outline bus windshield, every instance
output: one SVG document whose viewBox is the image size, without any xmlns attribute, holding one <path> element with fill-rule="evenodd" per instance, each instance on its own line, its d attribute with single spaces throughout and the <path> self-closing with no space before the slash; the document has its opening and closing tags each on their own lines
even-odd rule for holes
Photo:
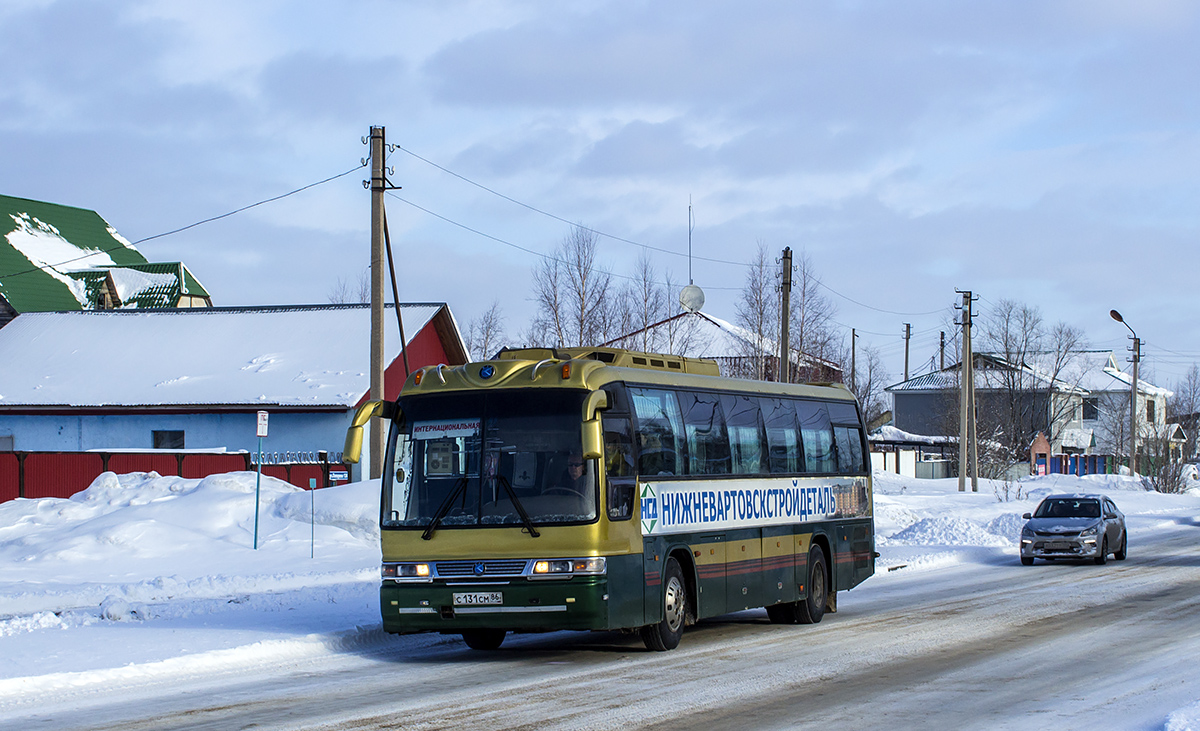
<svg viewBox="0 0 1200 731">
<path fill-rule="evenodd" d="M 584 523 L 596 520 L 598 513 L 595 465 L 581 457 L 581 426 L 584 392 L 557 390 L 494 391 L 416 396 L 400 399 L 405 421 L 391 429 L 383 478 L 382 513 L 384 527 L 408 528 L 535 525 Z"/>
</svg>

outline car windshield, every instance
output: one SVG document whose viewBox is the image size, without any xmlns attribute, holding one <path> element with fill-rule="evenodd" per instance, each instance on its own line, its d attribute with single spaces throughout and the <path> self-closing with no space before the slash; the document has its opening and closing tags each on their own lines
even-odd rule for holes
<svg viewBox="0 0 1200 731">
<path fill-rule="evenodd" d="M 1033 517 L 1038 518 L 1100 518 L 1100 505 L 1097 499 L 1059 498 L 1044 500 L 1038 507 Z"/>
<path fill-rule="evenodd" d="M 401 398 L 404 426 L 391 428 L 383 485 L 383 527 L 429 527 L 432 522 L 439 529 L 470 526 L 540 525 L 589 522 L 597 518 L 598 509 L 593 460 L 581 459 L 581 418 L 584 393 L 579 391 L 540 390 L 534 391 L 492 391 Z"/>
</svg>

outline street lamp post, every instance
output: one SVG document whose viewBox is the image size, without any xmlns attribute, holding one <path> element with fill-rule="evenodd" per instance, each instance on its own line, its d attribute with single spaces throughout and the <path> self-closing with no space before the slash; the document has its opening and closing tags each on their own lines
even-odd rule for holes
<svg viewBox="0 0 1200 731">
<path fill-rule="evenodd" d="M 1131 475 L 1136 472 L 1137 424 L 1137 398 L 1138 366 L 1140 359 L 1140 340 L 1133 329 L 1123 319 L 1120 313 L 1114 309 L 1110 311 L 1110 316 L 1118 322 L 1124 324 L 1131 333 L 1133 342 L 1132 353 L 1132 361 L 1133 365 L 1132 372 L 1129 445 L 1130 453 L 1130 469 Z"/>
</svg>

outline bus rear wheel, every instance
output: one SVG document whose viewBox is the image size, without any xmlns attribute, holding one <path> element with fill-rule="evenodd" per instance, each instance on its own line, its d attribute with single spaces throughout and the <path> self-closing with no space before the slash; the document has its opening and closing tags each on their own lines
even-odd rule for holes
<svg viewBox="0 0 1200 731">
<path fill-rule="evenodd" d="M 680 642 L 687 614 L 687 603 L 686 588 L 682 571 L 676 559 L 668 558 L 665 568 L 662 595 L 662 621 L 642 627 L 640 631 L 642 640 L 648 649 L 656 651 L 664 651 L 676 648 Z"/>
<path fill-rule="evenodd" d="M 807 598 L 797 602 L 799 624 L 815 624 L 820 622 L 823 616 L 828 598 L 828 575 L 826 570 L 824 554 L 820 547 L 813 546 L 809 552 L 808 561 L 808 589 Z"/>
<path fill-rule="evenodd" d="M 506 635 L 506 631 L 499 629 L 476 629 L 472 630 L 464 630 L 462 636 L 464 641 L 470 649 L 478 650 L 489 651 L 498 649 L 502 644 Z"/>
</svg>

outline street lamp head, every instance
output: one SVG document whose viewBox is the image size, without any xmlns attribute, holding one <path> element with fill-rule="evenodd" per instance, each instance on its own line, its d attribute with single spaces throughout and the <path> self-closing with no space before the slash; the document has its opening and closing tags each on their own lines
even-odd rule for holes
<svg viewBox="0 0 1200 731">
<path fill-rule="evenodd" d="M 1120 323 L 1124 323 L 1123 319 L 1120 313 L 1114 309 L 1110 311 L 1110 316 L 1116 321 Z"/>
</svg>

